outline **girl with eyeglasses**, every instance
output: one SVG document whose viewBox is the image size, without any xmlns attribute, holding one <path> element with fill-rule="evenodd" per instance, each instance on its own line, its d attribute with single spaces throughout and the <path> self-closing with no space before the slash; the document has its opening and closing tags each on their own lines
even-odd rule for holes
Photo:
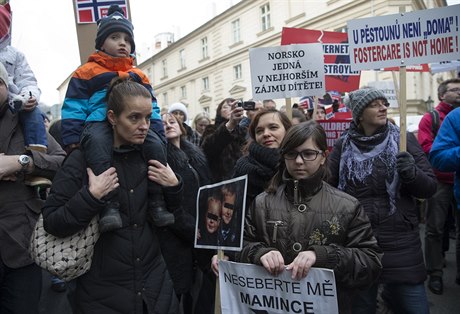
<svg viewBox="0 0 460 314">
<path fill-rule="evenodd" d="M 271 181 L 267 191 L 257 196 L 248 212 L 244 237 L 245 241 L 239 258 L 240 262 L 262 265 L 267 271 L 275 276 L 284 271 L 290 272 L 293 279 L 299 279 L 306 277 L 311 267 L 329 268 L 334 270 L 338 293 L 338 302 L 340 313 L 346 313 L 351 311 L 350 297 L 354 289 L 371 285 L 381 272 L 381 252 L 373 235 L 370 223 L 359 202 L 354 198 L 334 188 L 324 181 L 326 175 L 327 147 L 325 130 L 313 120 L 290 127 L 279 146 L 281 158 L 275 175 Z"/>
<path fill-rule="evenodd" d="M 377 297 L 379 284 L 383 284 L 382 297 L 394 313 L 428 313 L 429 309 L 424 284 L 426 273 L 418 226 L 419 222 L 415 198 L 425 199 L 431 197 L 436 190 L 436 182 L 433 172 L 425 154 L 413 134 L 407 132 L 407 152 L 399 152 L 400 129 L 388 121 L 387 114 L 388 103 L 383 92 L 374 88 L 363 88 L 352 92 L 344 100 L 346 105 L 351 109 L 353 120 L 349 128 L 335 144 L 329 159 L 330 178 L 328 182 L 359 200 L 371 222 L 374 234 L 384 254 L 382 260 L 383 270 L 378 282 L 369 288 L 363 289 L 356 294 L 353 301 L 353 313 L 375 313 L 377 308 Z"/>
</svg>

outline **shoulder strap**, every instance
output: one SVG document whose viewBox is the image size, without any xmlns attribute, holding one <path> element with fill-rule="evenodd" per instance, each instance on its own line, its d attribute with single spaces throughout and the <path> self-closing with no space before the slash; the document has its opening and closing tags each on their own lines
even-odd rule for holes
<svg viewBox="0 0 460 314">
<path fill-rule="evenodd" d="M 436 109 L 432 109 L 430 112 L 430 113 L 432 120 L 432 133 L 435 138 L 437 134 L 440 126 L 440 118 L 439 113 Z"/>
</svg>

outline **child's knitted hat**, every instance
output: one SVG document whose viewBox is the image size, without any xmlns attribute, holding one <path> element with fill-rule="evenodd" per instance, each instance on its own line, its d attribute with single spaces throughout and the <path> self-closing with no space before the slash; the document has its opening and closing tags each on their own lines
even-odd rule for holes
<svg viewBox="0 0 460 314">
<path fill-rule="evenodd" d="M 108 12 L 107 16 L 102 18 L 98 20 L 98 24 L 95 49 L 100 50 L 106 39 L 109 35 L 115 32 L 122 32 L 126 33 L 130 35 L 131 50 L 130 53 L 134 53 L 135 49 L 134 37 L 133 30 L 133 25 L 129 20 L 124 17 L 124 13 L 122 9 L 117 5 L 111 5 Z"/>
</svg>

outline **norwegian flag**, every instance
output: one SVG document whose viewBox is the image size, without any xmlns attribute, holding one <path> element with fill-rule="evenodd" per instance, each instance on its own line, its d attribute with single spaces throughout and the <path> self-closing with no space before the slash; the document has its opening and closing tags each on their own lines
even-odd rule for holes
<svg viewBox="0 0 460 314">
<path fill-rule="evenodd" d="M 123 9 L 125 17 L 127 18 L 127 0 L 76 0 L 77 22 L 78 24 L 95 23 L 101 18 L 107 15 L 108 9 L 112 4 L 116 4 Z"/>
<path fill-rule="evenodd" d="M 334 114 L 332 105 L 324 105 L 323 107 L 325 111 L 326 116 L 326 120 L 328 120 L 334 117 Z"/>
</svg>

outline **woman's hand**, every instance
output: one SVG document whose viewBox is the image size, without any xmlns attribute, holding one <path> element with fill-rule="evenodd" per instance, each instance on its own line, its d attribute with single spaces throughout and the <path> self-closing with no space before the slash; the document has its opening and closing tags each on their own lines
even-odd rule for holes
<svg viewBox="0 0 460 314">
<path fill-rule="evenodd" d="M 292 273 L 291 278 L 294 279 L 299 280 L 307 276 L 308 272 L 313 265 L 315 264 L 316 260 L 316 255 L 314 251 L 301 251 L 297 256 L 292 263 L 287 266 L 285 270 L 292 270 Z"/>
<path fill-rule="evenodd" d="M 229 130 L 233 130 L 238 126 L 239 122 L 243 119 L 244 115 L 244 110 L 242 107 L 238 107 L 235 105 L 239 102 L 236 99 L 231 105 L 232 109 L 230 114 L 230 118 L 228 122 L 226 124 L 226 128 Z"/>
<path fill-rule="evenodd" d="M 179 182 L 175 174 L 167 163 L 166 167 L 160 162 L 156 160 L 149 160 L 148 163 L 149 164 L 148 169 L 148 177 L 150 180 L 155 182 L 162 186 L 169 187 L 176 186 Z"/>
<path fill-rule="evenodd" d="M 273 250 L 263 255 L 260 259 L 261 262 L 265 269 L 271 274 L 275 276 L 279 274 L 283 271 L 285 267 L 284 263 L 284 259 L 280 252 L 275 250 Z"/>
<path fill-rule="evenodd" d="M 217 255 L 214 255 L 212 258 L 211 264 L 211 268 L 214 273 L 218 278 L 219 275 L 219 270 L 218 268 L 219 260 Z M 228 261 L 229 259 L 229 257 L 225 255 L 224 255 L 222 259 L 223 260 Z"/>
<path fill-rule="evenodd" d="M 90 168 L 87 168 L 89 189 L 90 193 L 97 199 L 100 200 L 112 191 L 119 187 L 118 177 L 117 176 L 116 169 L 113 167 L 111 167 L 97 177 Z"/>
</svg>

